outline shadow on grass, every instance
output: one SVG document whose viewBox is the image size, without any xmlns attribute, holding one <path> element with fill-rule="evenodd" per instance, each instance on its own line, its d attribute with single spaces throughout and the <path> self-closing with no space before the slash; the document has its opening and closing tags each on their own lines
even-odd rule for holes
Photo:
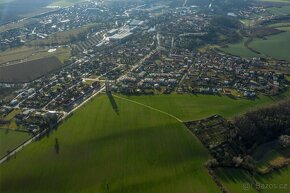
<svg viewBox="0 0 290 193">
<path fill-rule="evenodd" d="M 107 92 L 107 95 L 111 104 L 113 109 L 118 116 L 119 114 L 119 109 L 117 104 L 114 98 L 111 93 L 112 92 Z"/>
<path fill-rule="evenodd" d="M 60 148 L 58 138 L 55 138 L 55 143 L 54 147 L 56 155 L 57 154 L 59 154 Z"/>
</svg>

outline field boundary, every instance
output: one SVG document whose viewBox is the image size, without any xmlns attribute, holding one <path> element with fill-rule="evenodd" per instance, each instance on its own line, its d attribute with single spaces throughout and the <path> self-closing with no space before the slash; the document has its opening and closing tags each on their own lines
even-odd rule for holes
<svg viewBox="0 0 290 193">
<path fill-rule="evenodd" d="M 114 97 L 124 100 L 134 103 L 139 105 L 150 109 L 166 115 L 171 117 L 177 120 L 178 122 L 183 123 L 183 121 L 177 117 L 164 111 L 158 109 L 142 103 L 129 99 L 113 94 Z"/>
</svg>

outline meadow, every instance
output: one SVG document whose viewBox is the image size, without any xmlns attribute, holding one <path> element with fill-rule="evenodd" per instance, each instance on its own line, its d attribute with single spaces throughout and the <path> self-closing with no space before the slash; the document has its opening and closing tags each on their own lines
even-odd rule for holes
<svg viewBox="0 0 290 193">
<path fill-rule="evenodd" d="M 287 28 L 283 28 L 288 31 L 275 35 L 268 36 L 267 35 L 266 40 L 260 39 L 253 39 L 255 40 L 251 42 L 249 46 L 254 49 L 262 53 L 267 56 L 277 59 L 285 60 L 290 61 L 290 57 L 289 53 L 290 47 L 289 40 L 290 42 L 290 30 L 287 29 Z"/>
<path fill-rule="evenodd" d="M 276 98 L 270 98 L 266 96 L 260 95 L 258 99 L 249 100 L 236 98 L 236 99 L 226 96 L 204 95 L 184 94 L 186 95 L 174 94 L 169 95 L 162 95 L 154 96 L 156 95 L 148 96 L 127 96 L 126 98 L 142 103 L 166 112 L 171 114 L 175 116 L 184 121 L 198 120 L 199 119 L 211 116 L 211 115 L 218 114 L 227 118 L 231 118 L 240 114 L 250 109 L 253 109 L 259 106 L 267 105 L 276 101 L 280 99 Z M 289 91 L 281 96 L 282 98 L 289 97 Z"/>
<path fill-rule="evenodd" d="M 33 143 L 17 154 L 16 158 L 0 165 L 1 178 L 0 183 L 0 191 L 7 193 L 45 192 L 50 193 L 67 192 L 71 193 L 78 192 L 112 192 L 116 193 L 123 192 L 144 192 L 156 193 L 161 192 L 174 193 L 178 192 L 187 193 L 209 193 L 220 192 L 203 164 L 211 157 L 208 152 L 199 141 L 179 120 L 192 120 L 218 113 L 227 117 L 231 117 L 255 106 L 268 104 L 274 101 L 270 98 L 262 96 L 256 100 L 250 101 L 225 97 L 202 95 L 176 95 L 134 96 L 128 97 L 124 96 L 110 97 L 103 94 L 96 97 L 74 113 L 74 115 L 49 134 L 39 141 Z"/>
<path fill-rule="evenodd" d="M 290 3 L 290 0 L 257 0 L 259 1 L 266 2 L 279 3 L 286 3 L 284 4 Z"/>
<path fill-rule="evenodd" d="M 244 38 L 244 40 L 238 43 L 230 44 L 229 43 L 228 47 L 222 48 L 218 48 L 224 52 L 228 53 L 232 55 L 244 57 L 250 57 L 248 58 L 256 57 L 260 57 L 263 55 L 255 53 L 250 50 L 246 47 L 245 46 L 244 44 L 246 40 Z"/>
<path fill-rule="evenodd" d="M 218 168 L 215 172 L 219 179 L 229 192 L 238 193 L 243 193 L 247 192 L 251 193 L 255 193 L 259 192 L 255 190 L 255 187 L 260 187 L 260 193 L 285 193 L 290 191 L 289 183 L 290 179 L 290 166 L 284 168 L 265 175 L 257 175 L 259 174 L 252 175 L 248 172 L 244 170 L 240 169 L 230 168 Z"/>
<path fill-rule="evenodd" d="M 196 138 L 179 122 L 171 117 L 133 103 L 120 99 L 115 99 L 112 103 L 105 95 L 97 97 L 75 113 L 73 117 L 64 122 L 57 130 L 41 140 L 32 144 L 16 155 L 16 158 L 0 166 L 1 179 L 0 184 L 0 192 L 16 192 L 46 192 L 50 193 L 67 192 L 71 193 L 76 192 L 164 192 L 181 192 L 219 192 L 204 166 L 204 162 L 209 158 L 208 152 Z"/>
<path fill-rule="evenodd" d="M 252 42 L 249 43 L 249 47 L 250 47 L 257 51 L 261 53 L 262 54 L 258 54 L 253 52 L 246 47 L 244 46 L 244 42 L 237 43 L 235 44 L 231 44 L 226 48 L 219 48 L 223 51 L 230 54 L 243 57 L 270 57 L 275 59 L 282 60 L 290 61 L 290 54 L 289 56 L 290 44 L 288 43 L 290 40 L 290 28 L 288 27 L 281 27 L 277 28 L 286 31 L 279 34 L 267 36 L 263 39 L 258 38 L 254 38 Z"/>
<path fill-rule="evenodd" d="M 29 134 L 24 132 L 20 132 L 8 129 L 0 129 L 0 158 L 7 154 L 7 151 L 10 150 L 10 151 L 17 147 L 17 146 L 25 141 L 30 138 L 30 136 Z"/>
<path fill-rule="evenodd" d="M 56 6 L 65 7 L 74 5 L 74 4 L 86 1 L 87 0 L 55 0 L 48 6 Z"/>
</svg>

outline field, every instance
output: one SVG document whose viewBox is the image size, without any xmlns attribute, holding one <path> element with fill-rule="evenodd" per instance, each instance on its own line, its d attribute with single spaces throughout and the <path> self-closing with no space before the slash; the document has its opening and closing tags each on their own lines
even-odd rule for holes
<svg viewBox="0 0 290 193">
<path fill-rule="evenodd" d="M 254 108 L 259 105 L 266 105 L 272 103 L 277 99 L 271 99 L 265 96 L 260 96 L 259 99 L 252 100 L 240 99 L 232 99 L 226 96 L 202 95 L 184 95 L 174 94 L 172 95 L 159 95 L 158 97 L 154 96 L 131 96 L 127 97 L 127 98 L 153 107 L 169 113 L 185 121 L 197 120 L 203 118 L 208 117 L 215 114 L 218 114 L 224 117 L 229 118 L 244 112 L 250 108 Z M 289 92 L 284 95 L 288 97 L 288 95 L 290 92 Z"/>
<path fill-rule="evenodd" d="M 237 56 L 246 57 L 261 57 L 261 55 L 253 52 L 246 47 L 245 48 L 244 42 L 245 44 L 245 39 L 244 41 L 237 43 L 228 45 L 228 47 L 224 48 L 218 48 L 224 52 Z"/>
<path fill-rule="evenodd" d="M 278 3 L 290 3 L 290 0 L 256 0 L 259 1 L 265 2 Z"/>
<path fill-rule="evenodd" d="M 272 167 L 278 167 L 285 164 L 285 163 L 289 162 L 290 158 L 290 148 L 284 148 L 286 149 L 281 148 L 278 141 L 276 140 L 263 144 L 258 147 L 257 148 L 252 156 L 254 160 L 258 167 L 258 168 L 261 172 L 265 172 Z"/>
<path fill-rule="evenodd" d="M 285 60 L 290 61 L 290 54 L 289 56 L 290 44 L 288 43 L 290 40 L 290 28 L 286 27 L 281 27 L 277 29 L 285 30 L 285 32 L 275 35 L 267 36 L 266 39 L 262 39 L 256 38 L 248 45 L 252 48 L 263 54 L 258 54 L 253 52 L 244 46 L 244 42 L 241 42 L 237 44 L 232 44 L 227 48 L 220 48 L 222 51 L 235 55 L 243 57 L 269 57 L 281 60 Z"/>
<path fill-rule="evenodd" d="M 27 140 L 30 136 L 28 133 L 15 131 L 11 130 L 4 129 L 0 129 L 0 157 L 2 157 L 6 154 L 8 150 L 11 150 L 15 148 L 20 144 Z"/>
<path fill-rule="evenodd" d="M 53 0 L 36 0 L 38 1 L 32 0 L 0 0 L 0 11 L 1 15 L 0 24 L 4 24 L 3 23 L 9 22 L 15 19 L 19 19 L 21 14 L 32 13 L 30 12 L 38 11 L 41 9 L 43 9 L 43 11 L 48 11 L 44 7 L 51 3 L 52 3 Z"/>
<path fill-rule="evenodd" d="M 158 112 L 124 100 L 115 98 L 111 103 L 106 95 L 99 96 L 75 113 L 73 117 L 65 122 L 54 132 L 50 136 L 30 145 L 17 155 L 17 158 L 0 166 L 1 179 L 0 191 L 5 193 L 14 192 L 55 192 L 117 192 L 166 192 L 170 193 L 181 192 L 218 192 L 218 189 L 208 174 L 203 164 L 209 157 L 208 153 L 199 141 L 179 122 L 171 117 Z M 33 183 L 33 186 L 26 186 L 27 183 Z M 56 149 L 56 139 L 58 144 Z"/>
<path fill-rule="evenodd" d="M 69 30 L 67 31 L 57 32 L 53 34 L 52 34 L 46 39 L 42 39 L 34 40 L 30 42 L 27 43 L 27 45 L 35 47 L 49 45 L 57 44 L 58 45 L 66 45 L 71 43 L 71 37 L 76 37 L 81 33 L 87 32 L 90 28 L 92 28 L 96 26 L 96 24 L 87 24 L 87 25 L 74 29 Z"/>
<path fill-rule="evenodd" d="M 61 47 L 56 48 L 56 50 L 57 51 L 49 53 L 49 51 L 48 53 L 49 47 L 26 46 L 22 46 L 22 47 L 15 48 L 7 50 L 3 52 L 0 52 L 0 66 L 8 63 L 11 64 L 18 63 L 22 61 L 28 61 L 35 60 L 47 57 L 55 56 L 62 62 L 70 58 L 70 54 L 71 48 Z"/>
<path fill-rule="evenodd" d="M 217 187 L 211 179 L 204 165 L 210 156 L 207 151 L 195 136 L 191 134 L 179 120 L 191 120 L 217 113 L 230 117 L 254 106 L 267 104 L 273 101 L 265 96 L 254 101 L 236 100 L 224 97 L 197 95 L 175 95 L 139 96 L 129 97 L 119 96 L 109 98 L 104 94 L 95 98 L 76 112 L 57 129 L 41 140 L 30 145 L 16 155 L 16 158 L 0 166 L 1 179 L 0 184 L 0 191 L 6 193 L 45 192 L 50 193 L 67 192 L 71 193 L 78 192 L 117 192 L 148 192 L 153 193 L 164 192 L 171 193 L 181 192 L 210 193 L 219 192 Z M 34 184 L 27 187 L 27 183 Z"/>
<path fill-rule="evenodd" d="M 63 7 L 72 6 L 74 4 L 86 1 L 88 0 L 55 0 L 48 6 L 58 6 Z"/>
<path fill-rule="evenodd" d="M 236 193 L 243 193 L 247 192 L 252 193 L 258 193 L 254 187 L 260 187 L 262 193 L 285 193 L 290 191 L 289 183 L 290 179 L 290 166 L 285 168 L 266 175 L 258 175 L 252 176 L 247 172 L 243 170 L 239 169 L 228 168 L 218 169 L 216 173 L 218 177 L 221 181 L 224 186 L 231 192 Z M 257 185 L 252 184 L 256 179 Z"/>
<path fill-rule="evenodd" d="M 290 42 L 290 31 L 288 30 L 289 31 L 285 32 L 275 35 L 268 36 L 266 37 L 267 39 L 266 40 L 260 39 L 256 39 L 252 42 L 251 42 L 249 46 L 254 49 L 262 53 L 267 56 L 269 56 L 276 59 L 280 59 L 290 61 L 290 57 L 289 53 L 290 47 L 289 40 Z"/>
<path fill-rule="evenodd" d="M 33 80 L 50 72 L 62 66 L 62 63 L 55 57 L 50 57 L 48 58 L 44 58 L 42 59 L 25 62 L 19 64 L 11 65 L 0 67 L 0 82 L 15 82 L 13 83 L 22 82 L 28 82 Z"/>
<path fill-rule="evenodd" d="M 87 0 L 0 0 L 0 12 L 1 14 L 0 25 L 5 23 L 10 22 L 16 19 L 20 19 L 20 18 L 33 16 L 45 12 L 52 10 L 55 6 L 62 7 L 72 6 L 73 4 L 85 1 Z"/>
<path fill-rule="evenodd" d="M 283 6 L 281 7 L 272 7 L 268 9 L 272 14 L 280 16 L 281 15 L 285 15 L 290 14 L 290 6 Z M 290 1 L 288 1 L 289 2 L 290 4 Z"/>
</svg>

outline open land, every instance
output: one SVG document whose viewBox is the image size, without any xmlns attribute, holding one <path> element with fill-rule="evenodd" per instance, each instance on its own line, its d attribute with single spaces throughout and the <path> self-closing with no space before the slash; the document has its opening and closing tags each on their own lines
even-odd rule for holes
<svg viewBox="0 0 290 193">
<path fill-rule="evenodd" d="M 48 52 L 49 48 L 39 47 L 30 47 L 22 46 L 24 47 L 15 48 L 1 52 L 0 53 L 0 65 L 10 64 L 19 63 L 23 61 L 29 61 L 48 57 L 55 56 L 62 62 L 70 58 L 70 48 L 63 48 L 65 47 L 56 48 L 55 52 Z"/>
<path fill-rule="evenodd" d="M 227 168 L 220 168 L 216 170 L 216 174 L 228 191 L 236 193 L 249 192 L 258 192 L 255 187 L 260 187 L 261 193 L 284 193 L 289 191 L 289 185 L 288 185 L 290 177 L 289 166 L 280 170 L 264 175 L 256 175 L 252 176 L 251 174 L 246 171 L 241 169 Z M 255 183 L 256 180 L 256 185 Z"/>
<path fill-rule="evenodd" d="M 290 38 L 290 31 L 288 31 L 275 35 L 267 36 L 266 40 L 260 39 L 256 39 L 252 42 L 250 43 L 250 47 L 266 55 L 267 56 L 277 59 L 285 60 L 290 61 L 290 57 L 289 54 L 290 46 L 288 42 L 289 42 Z"/>
<path fill-rule="evenodd" d="M 0 157 L 2 157 L 6 154 L 8 150 L 11 150 L 15 148 L 29 138 L 30 138 L 30 136 L 29 134 L 25 132 L 21 132 L 8 129 L 0 129 Z"/>
<path fill-rule="evenodd" d="M 254 106 L 271 103 L 271 99 L 264 97 L 252 101 L 248 100 L 236 100 L 226 97 L 210 96 L 174 95 L 141 96 L 127 97 L 121 96 L 110 98 L 104 95 L 95 98 L 77 111 L 72 117 L 66 121 L 48 136 L 30 145 L 18 154 L 15 160 L 11 160 L 0 166 L 1 178 L 1 191 L 8 192 L 36 192 L 40 190 L 50 192 L 104 192 L 108 189 L 113 192 L 219 192 L 216 186 L 208 174 L 204 164 L 209 158 L 209 154 L 196 137 L 189 132 L 174 116 L 184 120 L 192 120 L 218 113 L 229 117 Z M 24 186 L 25 182 L 34 180 L 34 186 Z M 172 113 L 173 116 L 169 116 L 165 113 Z M 150 109 L 147 105 L 152 105 Z M 27 163 L 24 168 L 23 163 Z M 81 181 L 79 176 L 83 176 Z"/>
<path fill-rule="evenodd" d="M 1 192 L 45 192 L 107 192 L 107 188 L 112 192 L 219 192 L 203 164 L 209 157 L 207 151 L 197 139 L 187 131 L 183 125 L 173 118 L 142 106 L 123 100 L 115 98 L 111 105 L 106 95 L 97 97 L 75 113 L 73 117 L 65 122 L 54 132 L 50 136 L 32 144 L 19 153 L 16 158 L 0 166 L 1 176 Z M 33 186 L 23 186 L 26 182 L 31 180 L 35 181 Z M 60 147 L 56 149 L 56 138 Z M 117 111 L 113 109 L 112 105 L 117 106 Z M 23 163 L 28 163 L 24 168 Z M 28 187 L 24 191 L 23 187 Z"/>
<path fill-rule="evenodd" d="M 249 47 L 261 53 L 262 54 L 258 54 L 253 52 L 246 47 L 245 48 L 244 42 L 241 42 L 237 44 L 232 44 L 227 48 L 221 48 L 221 51 L 222 50 L 233 55 L 235 55 L 245 57 L 270 57 L 279 60 L 283 60 L 290 61 L 290 57 L 288 52 L 290 48 L 290 46 L 288 43 L 290 39 L 290 32 L 288 28 L 284 27 L 282 28 L 278 28 L 286 31 L 275 35 L 266 36 L 264 39 L 256 38 L 251 42 L 250 41 Z"/>
<path fill-rule="evenodd" d="M 4 14 L 1 15 L 0 25 L 1 24 L 13 21 L 13 20 L 22 18 L 24 16 L 32 16 L 46 12 L 53 10 L 50 8 L 59 7 L 64 7 L 71 6 L 77 3 L 85 1 L 86 0 L 36 0 L 38 1 L 32 0 L 1 0 L 0 3 L 0 12 Z"/>
<path fill-rule="evenodd" d="M 62 63 L 55 57 L 51 57 L 47 58 L 44 58 L 36 60 L 25 62 L 19 64 L 0 67 L 0 81 L 3 82 L 15 82 L 13 83 L 22 82 L 28 82 L 34 80 L 34 79 L 44 75 L 62 66 Z"/>
<path fill-rule="evenodd" d="M 6 23 L 14 20 L 17 19 L 21 18 L 20 15 L 23 14 L 36 11 L 40 9 L 43 9 L 43 12 L 48 11 L 44 7 L 52 3 L 52 0 L 37 0 L 39 1 L 31 0 L 24 0 L 26 1 L 20 0 L 14 0 L 4 1 L 2 0 L 0 4 L 0 12 L 3 13 L 1 16 L 0 24 Z"/>
<path fill-rule="evenodd" d="M 108 9 L 104 5 L 91 2 L 60 10 L 39 17 L 39 21 L 24 28 L 14 29 L 12 33 L 3 33 L 2 49 L 11 49 L 15 44 L 18 48 L 22 45 L 47 46 L 51 49 L 63 44 L 70 46 L 75 43 L 78 48 L 72 63 L 58 72 L 29 83 L 27 87 L 19 91 L 13 100 L 1 104 L 2 119 L 14 120 L 8 127 L 12 124 L 23 127 L 25 131 L 34 133 L 36 137 L 28 141 L 28 146 L 19 151 L 12 151 L 0 165 L 0 192 L 14 193 L 37 192 L 57 193 L 92 192 L 154 192 L 211 193 L 220 191 L 207 170 L 206 163 L 212 157 L 195 135 L 189 131 L 182 122 L 201 119 L 216 114 L 230 119 L 251 109 L 270 104 L 289 97 L 288 84 L 289 77 L 270 68 L 267 61 L 234 57 L 210 51 L 193 55 L 183 37 L 191 34 L 185 34 L 181 29 L 190 27 L 190 31 L 205 35 L 211 25 L 210 19 L 202 13 L 197 13 L 195 7 L 169 10 L 165 21 L 158 17 L 156 26 L 146 14 L 137 15 L 134 9 L 136 5 L 129 6 L 125 9 Z M 241 182 L 251 182 L 252 176 L 242 170 L 235 170 L 232 175 L 230 171 L 221 181 L 232 193 L 241 192 Z M 13 73 L 14 77 L 31 80 L 42 75 L 37 72 L 27 71 L 25 76 Z M 2 69 L 12 68 L 20 65 L 11 65 L 12 53 L 4 64 Z M 29 53 L 24 56 L 17 56 L 16 60 L 31 59 L 35 62 L 34 53 Z M 256 13 L 262 13 L 264 9 L 252 7 L 243 11 L 241 16 L 246 16 L 249 10 L 256 10 Z M 240 43 L 236 49 L 250 55 L 252 51 L 243 49 L 244 43 Z M 110 94 L 93 97 L 105 89 L 104 82 L 108 93 L 123 93 L 121 94 Z M 253 176 L 262 181 L 272 182 L 267 176 Z M 184 13 L 189 18 L 195 18 L 188 27 L 188 22 L 184 22 Z M 22 69 L 39 69 L 41 65 L 32 67 L 32 62 L 27 62 L 28 67 Z M 279 181 L 280 176 L 273 172 L 273 182 Z M 92 23 L 99 25 L 87 30 L 86 26 Z M 21 141 L 7 147 L 3 152 L 18 145 Z M 270 162 L 271 159 L 256 159 L 264 163 Z M 61 66 L 61 62 L 55 62 L 55 69 Z M 23 39 L 15 39 L 13 33 L 17 34 Z M 263 41 L 269 41 L 272 36 L 266 36 Z M 33 141 L 46 132 L 41 140 Z M 281 169 L 282 182 L 286 179 Z M 226 169 L 220 171 L 219 177 L 223 175 Z M 58 1 L 62 6 L 66 6 L 64 1 Z M 62 122 L 57 128 L 53 127 L 60 121 Z M 268 151 L 271 158 L 271 149 L 265 147 Z M 279 42 L 287 40 L 274 38 Z M 289 64 L 281 63 L 281 68 Z M 46 69 L 46 74 L 54 69 Z M 263 39 L 254 39 L 254 43 Z M 233 27 L 232 32 L 239 30 Z M 269 55 L 262 52 L 263 57 Z"/>
<path fill-rule="evenodd" d="M 245 47 L 244 43 L 245 45 L 245 39 L 244 41 L 237 43 L 228 45 L 228 47 L 224 48 L 220 48 L 221 50 L 225 52 L 236 56 L 247 57 L 261 57 L 261 54 L 255 53 L 250 50 L 246 47 Z"/>
<path fill-rule="evenodd" d="M 289 3 L 289 0 L 257 0 L 260 1 L 267 2 L 280 3 Z"/>
<path fill-rule="evenodd" d="M 55 0 L 48 6 L 58 6 L 63 7 L 72 6 L 73 4 L 83 2 L 87 0 Z"/>
</svg>

